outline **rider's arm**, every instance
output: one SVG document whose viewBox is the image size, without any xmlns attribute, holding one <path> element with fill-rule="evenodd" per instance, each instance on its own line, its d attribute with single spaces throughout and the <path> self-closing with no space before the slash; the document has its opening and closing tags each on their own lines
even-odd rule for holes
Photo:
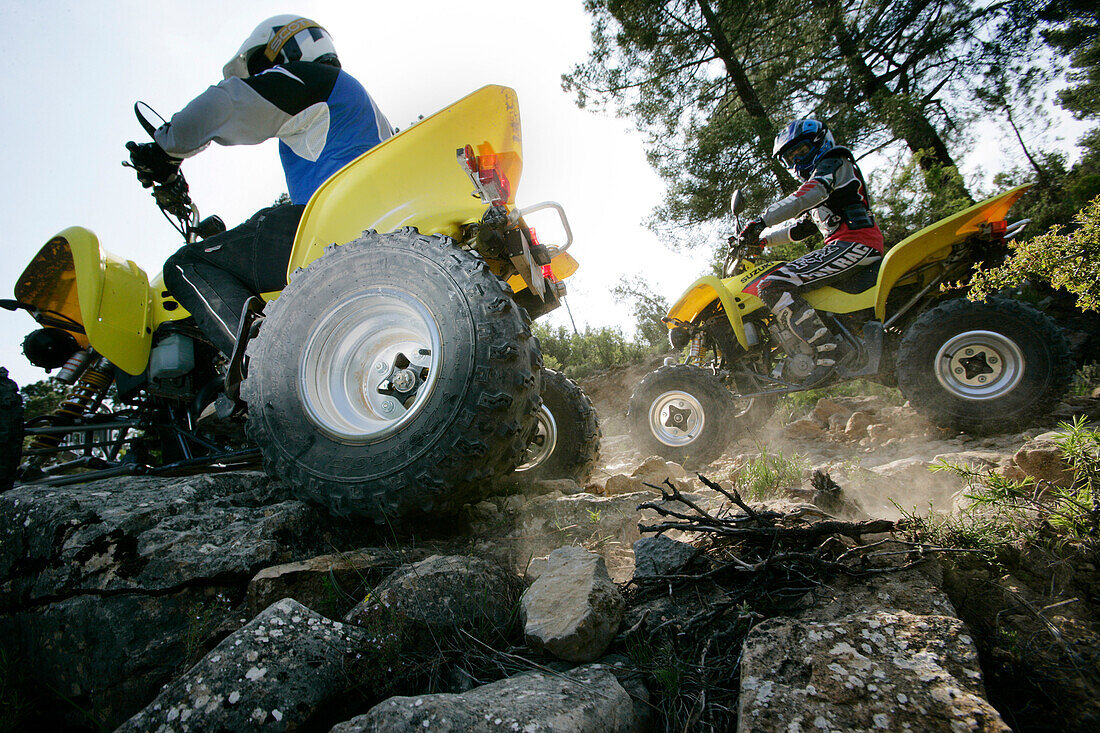
<svg viewBox="0 0 1100 733">
<path fill-rule="evenodd" d="M 224 145 L 256 144 L 289 132 L 297 132 L 305 117 L 315 124 L 318 114 L 327 118 L 327 109 L 321 109 L 332 90 L 340 70 L 320 64 L 291 64 L 292 70 L 279 66 L 247 79 L 232 77 L 210 87 L 172 117 L 171 121 L 157 130 L 153 137 L 165 151 L 176 157 L 188 157 L 199 152 L 212 141 Z"/>
<path fill-rule="evenodd" d="M 801 187 L 792 194 L 767 208 L 760 217 L 766 225 L 771 226 L 796 217 L 811 209 L 821 205 L 828 197 L 832 189 L 826 182 L 815 177 L 803 183 Z"/>
<path fill-rule="evenodd" d="M 818 232 L 818 228 L 807 215 L 803 214 L 792 225 L 765 232 L 762 236 L 765 246 L 772 246 L 788 244 L 805 239 Z"/>
<path fill-rule="evenodd" d="M 257 144 L 275 135 L 285 119 L 285 115 L 257 93 L 241 79 L 234 77 L 210 87 L 173 116 L 169 123 L 158 128 L 154 134 L 154 139 L 167 152 L 176 157 L 186 158 L 198 153 L 212 141 L 225 145 Z"/>
<path fill-rule="evenodd" d="M 768 227 L 798 216 L 824 203 L 836 186 L 839 175 L 843 175 L 843 167 L 852 164 L 843 158 L 837 157 L 826 157 L 819 162 L 812 177 L 791 195 L 767 208 L 760 218 Z M 806 236 L 796 238 L 796 242 Z"/>
</svg>

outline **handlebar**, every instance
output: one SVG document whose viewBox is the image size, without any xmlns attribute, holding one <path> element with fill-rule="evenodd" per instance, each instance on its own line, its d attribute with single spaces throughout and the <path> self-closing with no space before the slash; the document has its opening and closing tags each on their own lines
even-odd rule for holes
<svg viewBox="0 0 1100 733">
<path fill-rule="evenodd" d="M 215 232 L 210 231 L 216 224 L 199 221 L 199 210 L 189 195 L 189 187 L 181 170 L 167 182 L 153 186 L 151 192 L 157 206 L 168 221 L 189 243 Z M 134 103 L 134 113 L 140 125 L 155 143 L 154 131 L 159 127 L 149 116 L 155 117 L 162 124 L 167 123 L 152 107 L 142 101 Z M 223 231 L 225 227 L 217 217 L 211 217 L 208 221 L 216 219 Z M 124 166 L 133 167 L 130 163 L 123 161 Z"/>
</svg>

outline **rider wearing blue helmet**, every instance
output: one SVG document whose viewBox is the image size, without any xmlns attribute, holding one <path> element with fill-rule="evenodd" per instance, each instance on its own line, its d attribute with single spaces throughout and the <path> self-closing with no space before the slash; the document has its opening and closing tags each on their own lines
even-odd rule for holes
<svg viewBox="0 0 1100 733">
<path fill-rule="evenodd" d="M 802 352 L 812 358 L 814 367 L 802 385 L 809 386 L 823 382 L 835 371 L 838 340 L 800 293 L 835 282 L 881 260 L 884 249 L 883 236 L 875 221 L 863 176 L 852 154 L 847 148 L 836 145 L 833 136 L 824 123 L 811 119 L 799 119 L 792 122 L 776 136 L 772 154 L 804 182 L 797 191 L 773 205 L 747 224 L 739 235 L 742 241 L 764 245 L 777 245 L 800 241 L 818 232 L 824 239 L 824 246 L 775 269 L 755 285 L 756 292 L 774 314 L 782 327 L 795 336 Z"/>
</svg>

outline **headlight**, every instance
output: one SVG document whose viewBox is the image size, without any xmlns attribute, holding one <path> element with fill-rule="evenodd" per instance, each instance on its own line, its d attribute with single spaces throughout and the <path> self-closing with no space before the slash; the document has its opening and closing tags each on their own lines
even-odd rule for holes
<svg viewBox="0 0 1100 733">
<path fill-rule="evenodd" d="M 687 328 L 680 326 L 676 326 L 669 331 L 669 339 L 671 346 L 678 351 L 688 344 L 691 338 L 691 332 Z"/>
<path fill-rule="evenodd" d="M 34 331 L 27 335 L 22 343 L 23 351 L 29 362 L 34 365 L 46 370 L 51 370 L 62 366 L 80 347 L 74 337 L 66 331 L 55 328 L 43 328 Z"/>
</svg>

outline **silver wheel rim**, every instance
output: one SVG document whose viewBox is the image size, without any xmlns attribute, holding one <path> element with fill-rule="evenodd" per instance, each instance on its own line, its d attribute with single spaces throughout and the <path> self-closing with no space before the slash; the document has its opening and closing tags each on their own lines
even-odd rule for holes
<svg viewBox="0 0 1100 733">
<path fill-rule="evenodd" d="M 951 395 L 972 400 L 988 400 L 1000 397 L 1010 392 L 1019 384 L 1024 372 L 1025 360 L 1022 351 L 1015 342 L 999 333 L 988 331 L 968 331 L 953 337 L 940 348 L 935 357 L 935 370 L 938 381 Z"/>
<path fill-rule="evenodd" d="M 324 433 L 344 443 L 363 444 L 383 439 L 402 429 L 422 410 L 435 385 L 441 358 L 441 336 L 434 318 L 423 303 L 405 291 L 389 288 L 376 288 L 353 295 L 332 307 L 318 318 L 302 352 L 299 365 L 299 392 L 308 419 Z"/>
<path fill-rule="evenodd" d="M 554 452 L 558 436 L 558 429 L 553 414 L 542 404 L 536 416 L 536 433 L 527 447 L 523 463 L 516 468 L 517 472 L 529 471 L 543 464 Z"/>
<path fill-rule="evenodd" d="M 681 447 L 690 444 L 698 439 L 705 427 L 706 421 L 705 411 L 700 401 L 689 393 L 678 390 L 671 390 L 660 395 L 651 403 L 648 418 L 649 428 L 656 439 L 663 444 L 672 447 Z"/>
</svg>

